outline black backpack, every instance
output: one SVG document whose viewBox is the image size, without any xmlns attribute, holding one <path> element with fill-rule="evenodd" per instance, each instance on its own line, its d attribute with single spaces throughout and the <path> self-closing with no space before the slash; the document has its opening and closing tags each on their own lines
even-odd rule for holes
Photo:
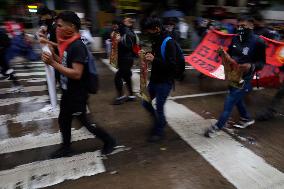
<svg viewBox="0 0 284 189">
<path fill-rule="evenodd" d="M 174 78 L 178 80 L 182 80 L 183 76 L 184 76 L 185 68 L 185 61 L 182 49 L 181 48 L 177 42 L 175 42 L 176 48 L 176 62 L 175 67 Z M 165 61 L 165 57 L 166 43 L 173 38 L 168 36 L 163 41 L 161 47 L 161 53 L 163 61 Z"/>
</svg>

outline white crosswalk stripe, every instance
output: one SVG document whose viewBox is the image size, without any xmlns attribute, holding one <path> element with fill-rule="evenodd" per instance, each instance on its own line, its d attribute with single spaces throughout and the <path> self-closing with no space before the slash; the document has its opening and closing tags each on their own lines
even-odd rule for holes
<svg viewBox="0 0 284 189">
<path fill-rule="evenodd" d="M 9 94 L 17 92 L 36 92 L 45 91 L 47 90 L 47 86 L 28 86 L 28 87 L 12 88 L 4 88 L 0 89 L 0 94 Z"/>
<path fill-rule="evenodd" d="M 43 103 L 49 101 L 49 96 L 47 95 L 43 95 L 41 96 L 24 97 L 12 98 L 6 98 L 0 99 L 0 107 L 5 106 L 21 103 L 30 103 L 28 104 L 35 103 Z M 57 95 L 58 99 L 59 99 L 61 95 L 59 94 Z"/>
<path fill-rule="evenodd" d="M 43 133 L 39 135 L 36 136 L 32 134 L 27 135 L 20 137 L 14 138 L 10 138 L 3 140 L 0 141 L 0 154 L 2 154 L 20 151 L 48 146 L 59 144 L 61 143 L 61 135 L 60 131 L 55 133 Z M 80 128 L 82 129 L 77 130 L 73 129 L 72 132 L 72 141 L 78 141 L 92 138 L 96 137 L 94 135 L 87 131 L 85 127 Z"/>
<path fill-rule="evenodd" d="M 8 114 L 4 115 L 0 115 L 0 126 L 2 125 L 6 125 L 7 121 L 11 121 L 13 123 L 21 123 L 33 121 L 37 121 L 50 119 L 57 118 L 59 114 L 59 109 L 57 109 L 51 112 L 42 112 L 40 111 L 26 112 L 12 115 Z"/>
<path fill-rule="evenodd" d="M 74 180 L 80 178 L 84 176 L 90 176 L 104 172 L 105 172 L 105 168 L 103 164 L 102 159 L 100 155 L 100 151 L 96 151 L 82 154 L 70 157 L 54 159 L 42 161 L 21 165 L 15 168 L 8 170 L 0 171 L 0 177 L 1 189 L 13 189 L 17 188 L 26 189 L 32 189 L 41 188 L 54 185 L 62 182 L 65 180 Z"/>
<path fill-rule="evenodd" d="M 20 165 L 12 169 L 0 171 L 0 189 L 12 189 L 16 188 L 27 189 L 40 188 L 54 185 L 62 182 L 66 180 L 78 179 L 84 176 L 90 176 L 104 172 L 105 170 L 100 151 L 95 151 L 81 154 L 70 157 L 46 160 L 33 162 L 26 164 Z M 13 138 L 0 139 L 0 154 L 23 152 L 27 150 L 41 148 L 60 144 L 62 142 L 61 133 L 58 131 L 54 133 L 42 133 L 38 135 L 30 134 Z M 25 65 L 20 63 L 14 65 L 15 71 L 17 77 L 29 77 L 26 79 L 19 78 L 18 81 L 23 81 L 29 83 L 29 86 L 23 87 L 18 92 L 44 92 L 48 89 L 46 85 L 38 86 L 32 86 L 33 83 L 42 82 L 46 82 L 46 78 L 34 78 L 37 76 L 45 76 L 44 65 L 41 61 L 27 64 L 31 69 L 24 70 Z M 7 123 L 18 123 L 22 124 L 35 121 L 57 119 L 59 112 L 59 108 L 52 112 L 29 111 L 12 114 L 2 114 L 6 112 L 1 112 L 0 119 L 0 128 L 1 134 L 8 136 Z M 35 96 L 11 98 L 6 98 L 0 99 L 0 107 L 8 107 L 12 105 L 23 104 L 27 103 L 30 104 L 40 103 L 45 104 L 49 101 L 49 95 L 43 95 L 41 96 Z M 96 137 L 84 127 L 78 130 L 72 129 L 72 141 L 79 141 L 94 138 Z M 11 94 L 15 93 L 15 88 L 0 88 L 0 94 Z M 1 80 L 1 83 L 12 82 L 5 80 Z M 59 93 L 58 98 L 61 96 Z"/>
</svg>

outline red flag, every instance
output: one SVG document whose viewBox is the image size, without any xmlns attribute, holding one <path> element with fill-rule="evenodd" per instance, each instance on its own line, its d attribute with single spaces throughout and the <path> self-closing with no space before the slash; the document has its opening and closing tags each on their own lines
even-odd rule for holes
<svg viewBox="0 0 284 189">
<path fill-rule="evenodd" d="M 210 30 L 193 53 L 189 56 L 185 57 L 187 63 L 191 64 L 192 66 L 200 72 L 210 77 L 224 80 L 225 78 L 224 67 L 222 63 L 221 57 L 218 55 L 217 51 L 219 47 L 223 47 L 224 50 L 227 50 L 235 34 L 227 34 L 214 30 Z M 266 64 L 262 70 L 258 72 L 259 80 L 257 81 L 253 81 L 254 86 L 258 85 L 264 87 L 279 87 L 282 82 L 284 82 L 284 73 L 280 71 L 278 67 L 284 66 L 284 42 L 275 41 L 261 36 L 264 40 L 267 45 L 266 54 Z"/>
<path fill-rule="evenodd" d="M 220 56 L 218 55 L 217 51 L 221 46 L 226 51 L 232 40 L 232 39 L 235 35 L 231 34 L 227 34 L 214 30 L 210 30 L 207 34 L 194 52 L 189 56 L 185 57 L 187 63 L 191 64 L 192 66 L 200 72 L 210 77 L 211 77 L 224 80 L 225 79 L 224 68 L 222 65 L 222 60 Z"/>
<path fill-rule="evenodd" d="M 280 67 L 284 65 L 283 58 L 284 60 L 284 42 L 281 42 L 274 40 L 261 36 L 262 40 L 263 38 L 267 46 L 266 51 L 266 63 L 275 66 Z"/>
</svg>

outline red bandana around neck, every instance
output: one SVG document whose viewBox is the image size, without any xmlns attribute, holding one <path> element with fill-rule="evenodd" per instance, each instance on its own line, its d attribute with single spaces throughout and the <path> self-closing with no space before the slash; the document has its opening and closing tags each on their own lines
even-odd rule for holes
<svg viewBox="0 0 284 189">
<path fill-rule="evenodd" d="M 62 60 L 64 52 L 71 43 L 72 43 L 81 37 L 80 34 L 75 34 L 74 36 L 74 32 L 69 31 L 65 32 L 59 29 L 57 29 L 56 34 L 58 45 L 59 56 L 61 60 Z"/>
</svg>

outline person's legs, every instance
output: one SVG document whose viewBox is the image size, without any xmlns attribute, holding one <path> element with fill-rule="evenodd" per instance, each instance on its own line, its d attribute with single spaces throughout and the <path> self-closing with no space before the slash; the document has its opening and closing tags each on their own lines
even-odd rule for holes
<svg viewBox="0 0 284 189">
<path fill-rule="evenodd" d="M 115 75 L 115 86 L 117 91 L 118 97 L 121 97 L 123 94 L 123 82 L 121 72 L 122 71 L 118 70 Z"/>
<path fill-rule="evenodd" d="M 86 113 L 87 112 L 82 112 L 81 114 L 77 116 L 82 125 L 84 125 L 88 130 L 89 131 L 93 134 L 97 136 L 98 138 L 104 142 L 104 146 L 103 153 L 106 154 L 111 153 L 116 144 L 115 139 L 102 128 L 97 126 L 97 125 L 91 122 Z M 112 149 L 109 149 L 110 148 Z"/>
<path fill-rule="evenodd" d="M 216 124 L 211 126 L 210 128 L 206 130 L 204 135 L 207 137 L 214 137 L 217 135 L 218 131 L 225 127 L 227 121 L 233 109 L 234 105 L 244 97 L 245 93 L 244 89 L 232 88 L 230 88 L 229 93 L 226 98 L 224 105 L 224 109 L 218 120 Z"/>
<path fill-rule="evenodd" d="M 73 119 L 72 113 L 69 109 L 69 107 L 65 101 L 64 96 L 63 94 L 62 96 L 62 100 L 60 106 L 60 111 L 58 119 L 59 126 L 62 137 L 62 141 L 63 141 L 61 148 L 60 148 L 51 155 L 51 158 L 57 158 L 70 155 L 71 149 L 70 151 L 71 141 L 71 131 L 72 117 Z"/>
<path fill-rule="evenodd" d="M 164 112 L 164 106 L 172 88 L 172 84 L 170 83 L 161 83 L 163 84 L 158 84 L 156 90 L 156 108 L 157 122 L 155 126 L 155 131 L 154 135 L 161 136 L 163 136 L 164 132 L 164 128 L 166 124 L 166 120 Z"/>
<path fill-rule="evenodd" d="M 151 100 L 150 102 L 144 100 L 142 101 L 142 105 L 151 115 L 152 116 L 154 117 L 152 118 L 156 118 L 156 112 L 152 105 L 152 101 L 156 96 L 156 88 L 155 84 L 154 84 L 150 82 L 148 85 L 148 90 Z"/>
<path fill-rule="evenodd" d="M 124 70 L 122 76 L 124 80 L 126 83 L 126 84 L 128 91 L 129 96 L 134 96 L 133 94 L 132 81 L 131 76 L 132 78 L 132 73 L 130 69 L 128 70 Z"/>
<path fill-rule="evenodd" d="M 245 105 L 244 99 L 242 97 L 236 104 L 236 106 L 240 115 L 241 118 L 249 120 L 250 118 L 251 120 L 251 116 L 247 110 L 246 106 Z"/>
</svg>

